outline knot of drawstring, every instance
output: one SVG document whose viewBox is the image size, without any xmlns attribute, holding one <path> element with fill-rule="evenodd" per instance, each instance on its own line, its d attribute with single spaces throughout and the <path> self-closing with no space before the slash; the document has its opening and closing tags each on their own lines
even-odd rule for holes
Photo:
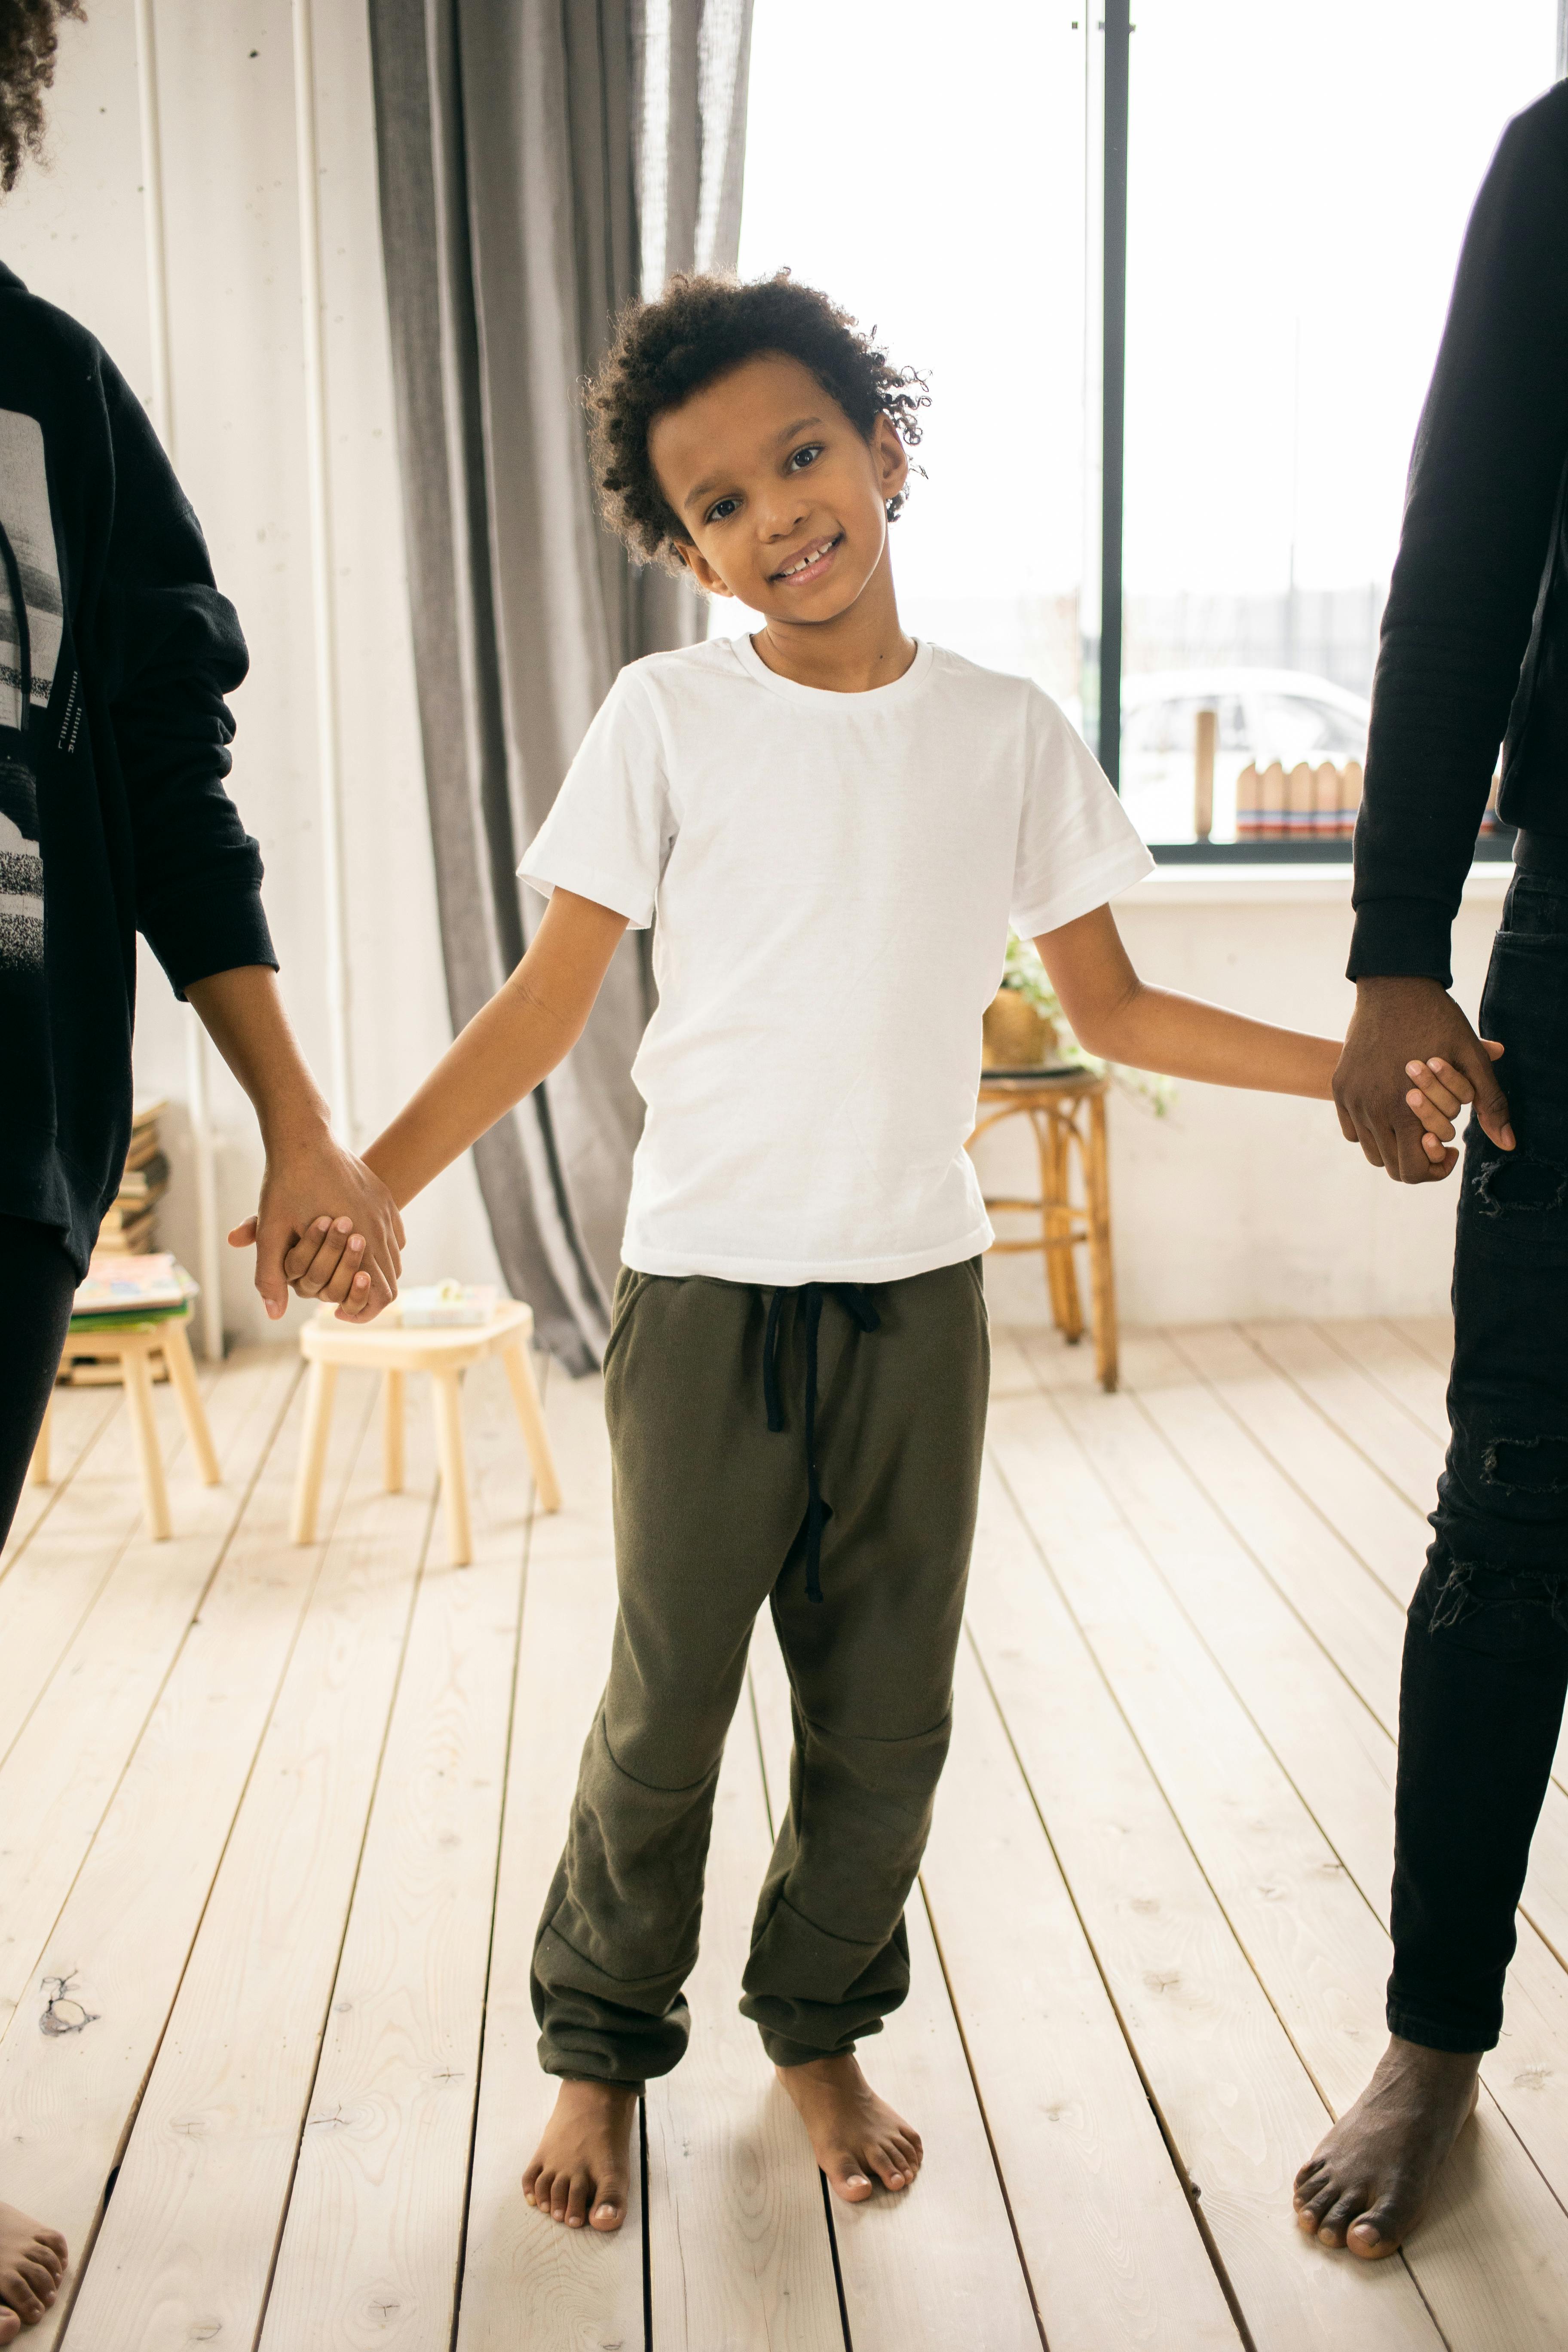
<svg viewBox="0 0 1568 2352">
<path fill-rule="evenodd" d="M 779 1386 L 777 1357 L 784 1300 L 797 1299 L 805 1320 L 805 1439 L 808 1496 L 806 1528 L 806 1596 L 810 1601 L 821 1602 L 820 1567 L 821 1542 L 825 1516 L 816 1461 L 816 1422 L 818 1381 L 817 1361 L 818 1333 L 824 1299 L 830 1295 L 839 1301 L 861 1332 L 871 1333 L 879 1328 L 879 1317 L 862 1289 L 857 1285 L 811 1282 L 794 1289 L 779 1287 L 773 1291 L 764 1333 L 763 1362 L 764 1403 L 769 1432 L 780 1434 L 785 1428 Z"/>
</svg>

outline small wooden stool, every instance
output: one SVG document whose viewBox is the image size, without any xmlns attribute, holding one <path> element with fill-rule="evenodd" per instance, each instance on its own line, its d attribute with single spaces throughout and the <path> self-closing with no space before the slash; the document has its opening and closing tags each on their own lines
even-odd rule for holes
<svg viewBox="0 0 1568 2352">
<path fill-rule="evenodd" d="M 562 1497 L 527 1349 L 534 1322 L 529 1306 L 505 1299 L 484 1325 L 404 1328 L 395 1322 L 361 1327 L 338 1320 L 332 1307 L 324 1305 L 300 1335 L 301 1352 L 311 1367 L 304 1439 L 297 1475 L 291 1532 L 295 1543 L 313 1542 L 338 1370 L 343 1365 L 379 1371 L 384 1377 L 384 1482 L 386 1492 L 402 1491 L 404 1473 L 404 1385 L 406 1373 L 425 1371 L 431 1375 L 437 1444 L 452 1565 L 469 1564 L 472 1549 L 461 1420 L 459 1375 L 469 1364 L 494 1354 L 501 1355 L 542 1508 L 559 1510 Z"/>
<path fill-rule="evenodd" d="M 1074 1251 L 1078 1244 L 1087 1244 L 1097 1375 L 1108 1392 L 1118 1386 L 1118 1342 L 1109 1197 L 1104 1077 L 1088 1070 L 1069 1069 L 1059 1073 L 985 1071 L 978 1093 L 980 1115 L 969 1144 L 1009 1117 L 1027 1116 L 1034 1129 L 1040 1170 L 1039 1198 L 987 1198 L 987 1210 L 1036 1214 L 1041 1223 L 1038 1237 L 995 1240 L 997 1253 L 1041 1250 L 1054 1321 L 1070 1345 L 1080 1340 L 1085 1328 Z M 1079 1208 L 1070 1198 L 1070 1161 L 1077 1150 L 1085 1204 Z"/>
<path fill-rule="evenodd" d="M 61 1364 L 85 1358 L 118 1357 L 133 1431 L 147 1520 L 154 1540 L 167 1539 L 172 1532 L 167 1491 L 153 1414 L 152 1358 L 162 1352 L 188 1438 L 205 1486 L 221 1484 L 221 1474 L 205 1414 L 186 1332 L 190 1308 L 176 1317 L 84 1328 L 68 1328 Z M 47 1410 L 29 1466 L 30 1484 L 49 1484 L 50 1410 Z"/>
</svg>

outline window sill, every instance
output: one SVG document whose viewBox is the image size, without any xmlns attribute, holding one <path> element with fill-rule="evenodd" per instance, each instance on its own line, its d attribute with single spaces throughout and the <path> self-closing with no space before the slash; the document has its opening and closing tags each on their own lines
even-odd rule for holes
<svg viewBox="0 0 1568 2352">
<path fill-rule="evenodd" d="M 1117 899 L 1117 905 L 1158 906 L 1341 904 L 1349 909 L 1353 874 L 1350 862 L 1274 864 L 1261 860 L 1255 864 L 1163 865 Z M 1476 862 L 1467 877 L 1463 896 L 1466 904 L 1500 905 L 1514 871 L 1511 863 L 1500 859 Z"/>
</svg>

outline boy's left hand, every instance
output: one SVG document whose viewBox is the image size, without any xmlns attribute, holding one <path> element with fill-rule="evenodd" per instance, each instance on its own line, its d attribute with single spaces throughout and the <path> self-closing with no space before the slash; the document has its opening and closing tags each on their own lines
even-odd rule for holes
<svg viewBox="0 0 1568 2352">
<path fill-rule="evenodd" d="M 1413 1060 L 1406 1065 L 1406 1074 L 1414 1083 L 1405 1098 L 1409 1108 L 1415 1112 L 1425 1131 L 1421 1139 L 1422 1150 L 1441 1174 L 1447 1175 L 1458 1162 L 1458 1151 L 1452 1148 L 1455 1132 L 1454 1120 L 1461 1108 L 1474 1102 L 1476 1090 L 1470 1080 L 1443 1058 L 1434 1055 L 1424 1061 Z M 1505 1051 L 1500 1042 L 1484 1039 L 1479 1041 L 1492 1062 L 1498 1060 Z"/>
</svg>

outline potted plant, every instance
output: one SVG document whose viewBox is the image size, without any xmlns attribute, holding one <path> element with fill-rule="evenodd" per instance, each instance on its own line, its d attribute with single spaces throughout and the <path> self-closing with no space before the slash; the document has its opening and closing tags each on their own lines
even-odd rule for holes
<svg viewBox="0 0 1568 2352">
<path fill-rule="evenodd" d="M 983 1019 L 984 1066 L 989 1070 L 1042 1069 L 1061 1063 L 1061 1006 L 1032 944 L 1009 932 L 1002 984 Z"/>
</svg>

